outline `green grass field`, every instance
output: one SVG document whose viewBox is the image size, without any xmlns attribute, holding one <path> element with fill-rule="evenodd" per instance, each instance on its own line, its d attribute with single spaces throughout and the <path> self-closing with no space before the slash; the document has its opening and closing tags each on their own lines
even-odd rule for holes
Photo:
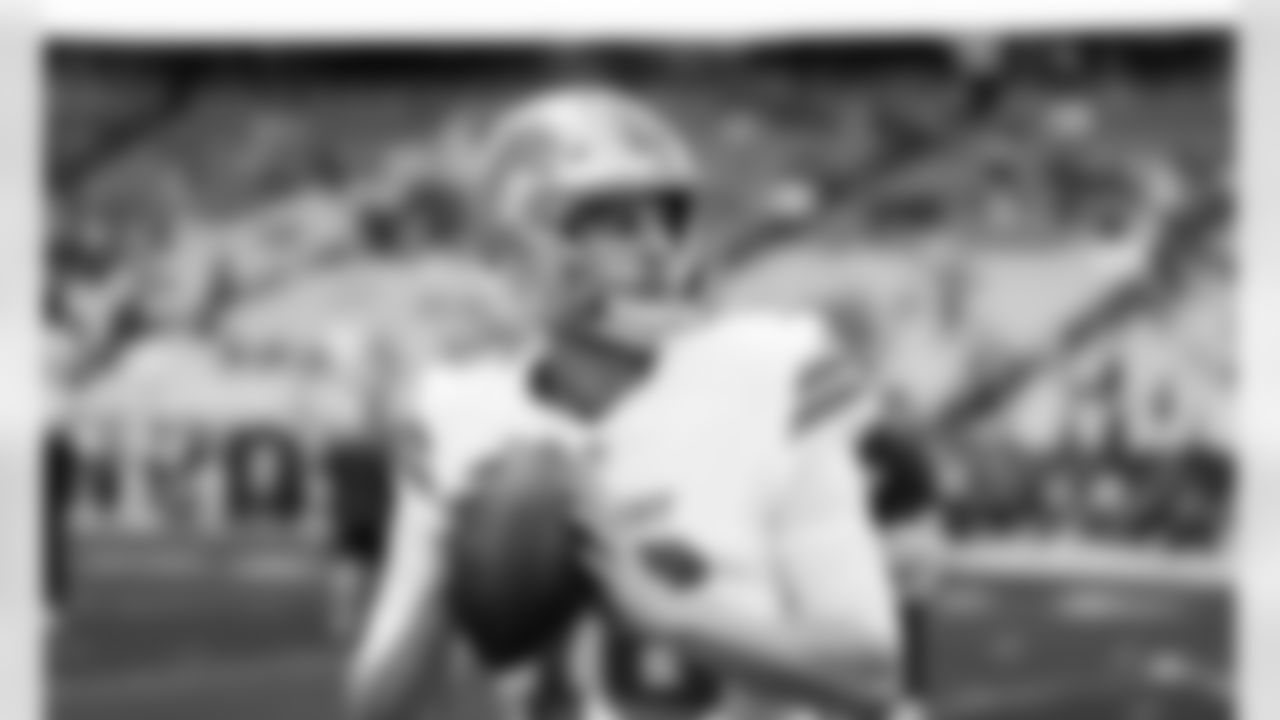
<svg viewBox="0 0 1280 720">
<path fill-rule="evenodd" d="M 934 705 L 945 720 L 1223 720 L 1233 716 L 1230 694 L 1230 599 L 1227 593 L 1198 584 L 1171 590 L 1167 584 L 1122 580 L 1017 579 L 953 573 L 923 600 L 927 621 L 921 639 Z M 305 575 L 277 582 L 237 582 L 207 574 L 124 574 L 83 572 L 77 604 L 52 653 L 51 707 L 54 720 L 336 720 L 340 715 L 336 680 L 338 653 L 326 636 L 321 593 Z M 430 716 L 487 720 L 483 704 L 461 679 L 457 696 Z"/>
</svg>

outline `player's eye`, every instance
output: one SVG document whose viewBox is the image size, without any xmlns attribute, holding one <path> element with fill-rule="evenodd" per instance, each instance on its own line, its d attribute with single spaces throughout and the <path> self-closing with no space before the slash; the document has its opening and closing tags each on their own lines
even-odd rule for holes
<svg viewBox="0 0 1280 720">
<path fill-rule="evenodd" d="M 683 238 L 691 216 L 691 204 L 681 193 L 655 191 L 641 194 L 632 192 L 601 194 L 584 199 L 565 215 L 563 225 L 567 237 L 574 242 L 586 242 L 603 237 L 637 237 L 657 232 L 672 240 Z"/>
</svg>

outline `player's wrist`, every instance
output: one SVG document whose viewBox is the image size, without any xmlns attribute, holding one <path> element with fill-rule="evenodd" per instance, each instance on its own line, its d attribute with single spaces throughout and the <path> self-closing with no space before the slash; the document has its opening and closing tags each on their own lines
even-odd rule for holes
<svg viewBox="0 0 1280 720">
<path fill-rule="evenodd" d="M 651 606 L 645 607 L 632 606 L 624 610 L 627 623 L 634 629 L 654 641 L 678 650 L 697 645 L 701 637 L 698 630 L 696 621 L 685 615 L 674 613 L 660 607 Z"/>
<path fill-rule="evenodd" d="M 665 590 L 652 591 L 640 585 L 659 581 L 649 577 L 639 582 L 613 577 L 611 570 L 604 568 L 601 579 L 611 610 L 623 624 L 656 641 L 678 643 L 693 635 L 697 622 L 688 609 L 664 596 Z M 640 562 L 634 559 L 619 560 L 615 558 L 606 562 Z M 636 570 L 621 571 L 630 574 Z"/>
<path fill-rule="evenodd" d="M 633 604 L 632 613 L 639 629 L 654 639 L 677 648 L 701 648 L 706 645 L 717 645 L 723 618 L 719 617 L 714 607 L 695 602 L 670 602 L 641 599 Z"/>
</svg>

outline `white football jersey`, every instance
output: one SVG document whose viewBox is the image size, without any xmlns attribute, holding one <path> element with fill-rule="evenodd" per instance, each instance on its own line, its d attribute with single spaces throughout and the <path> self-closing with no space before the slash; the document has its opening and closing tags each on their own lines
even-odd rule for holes
<svg viewBox="0 0 1280 720">
<path fill-rule="evenodd" d="M 692 536 L 716 548 L 721 557 L 755 564 L 767 555 L 762 529 L 771 498 L 783 491 L 793 446 L 791 429 L 797 379 L 806 361 L 820 352 L 822 339 L 815 327 L 796 316 L 751 314 L 714 323 L 675 339 L 665 350 L 658 371 L 619 407 L 602 428 L 603 467 L 600 482 L 621 513 L 656 496 L 666 497 L 672 511 L 663 518 L 661 532 Z"/>
<path fill-rule="evenodd" d="M 534 396 L 529 387 L 529 363 L 522 357 L 493 356 L 437 365 L 420 373 L 410 385 L 410 411 L 415 422 L 428 437 L 426 450 L 432 486 L 441 498 L 448 499 L 465 490 L 478 465 L 515 444 L 549 443 L 568 449 L 581 448 L 586 437 L 583 428 L 567 416 L 554 410 Z"/>
<path fill-rule="evenodd" d="M 634 386 L 592 427 L 558 411 L 530 390 L 533 354 L 484 356 L 433 364 L 412 376 L 405 399 L 413 426 L 428 438 L 419 453 L 432 491 L 407 495 L 406 503 L 443 504 L 464 490 L 478 465 L 510 445 L 547 442 L 574 452 L 592 451 L 597 483 L 622 522 L 631 522 L 634 508 L 661 508 L 659 513 L 640 512 L 641 532 L 686 541 L 727 570 L 714 589 L 743 612 L 772 617 L 796 613 L 849 613 L 870 632 L 896 639 L 896 615 L 887 566 L 876 537 L 864 488 L 850 446 L 868 412 L 867 403 L 846 403 L 857 374 L 833 369 L 833 341 L 821 315 L 805 312 L 753 311 L 734 313 L 684 332 L 668 342 L 652 374 Z M 714 676 L 646 643 L 621 642 L 613 628 L 595 624 L 584 634 L 589 671 L 581 672 L 581 652 L 572 662 L 572 689 L 590 720 L 627 720 L 646 695 L 700 697 L 696 686 L 722 685 Z M 687 709 L 687 718 L 737 720 L 741 717 L 791 718 L 806 711 L 791 701 L 779 701 L 727 684 Z M 601 638 L 614 650 L 602 653 Z"/>
<path fill-rule="evenodd" d="M 635 523 L 638 533 L 679 540 L 714 558 L 713 564 L 725 571 L 711 587 L 744 613 L 768 617 L 835 614 L 885 643 L 898 643 L 897 612 L 888 566 L 871 515 L 868 482 L 852 451 L 853 443 L 875 411 L 855 366 L 842 354 L 821 313 L 763 310 L 733 313 L 675 338 L 666 348 L 656 373 L 626 398 L 600 429 L 601 457 L 598 481 L 622 524 Z M 701 708 L 696 717 L 791 717 L 804 711 L 792 702 L 774 701 L 744 688 L 732 688 L 715 707 Z"/>
</svg>

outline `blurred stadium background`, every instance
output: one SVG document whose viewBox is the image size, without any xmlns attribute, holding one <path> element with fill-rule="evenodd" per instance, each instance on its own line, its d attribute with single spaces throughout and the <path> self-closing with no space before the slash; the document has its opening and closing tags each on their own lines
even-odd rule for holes
<svg viewBox="0 0 1280 720">
<path fill-rule="evenodd" d="M 931 382 L 948 373 L 976 373 L 1012 349 L 1040 343 L 1082 307 L 1100 306 L 1072 343 L 1019 382 L 961 414 L 941 466 L 948 489 L 930 526 L 904 545 L 904 565 L 930 569 L 922 656 L 944 714 L 957 718 L 1229 718 L 1230 590 L 1223 560 L 1231 549 L 1234 253 L 1232 43 L 1222 32 L 1170 32 L 1146 37 L 1029 38 L 996 46 L 987 42 L 799 42 L 752 50 L 638 46 L 595 50 L 502 47 L 425 51 L 268 52 L 244 48 L 154 48 L 65 39 L 48 50 L 46 330 L 50 496 L 70 517 L 74 596 L 50 651 L 52 715 L 58 718 L 337 718 L 334 642 L 320 592 L 334 452 L 358 439 L 355 399 L 341 378 L 341 343 L 366 331 L 413 337 L 433 322 L 433 301 L 455 277 L 441 252 L 466 241 L 466 210 L 451 185 L 466 168 L 466 141 L 492 106 L 551 79 L 594 76 L 626 85 L 667 107 L 710 159 L 713 180 L 704 231 L 734 292 L 787 294 L 797 288 L 855 295 L 877 311 L 900 358 L 901 382 L 927 401 Z M 1143 294 L 1102 302 L 1150 173 L 1173 180 L 1185 209 L 1174 232 L 1185 235 L 1149 273 Z M 469 718 L 484 709 L 452 697 L 451 712 Z"/>
</svg>

